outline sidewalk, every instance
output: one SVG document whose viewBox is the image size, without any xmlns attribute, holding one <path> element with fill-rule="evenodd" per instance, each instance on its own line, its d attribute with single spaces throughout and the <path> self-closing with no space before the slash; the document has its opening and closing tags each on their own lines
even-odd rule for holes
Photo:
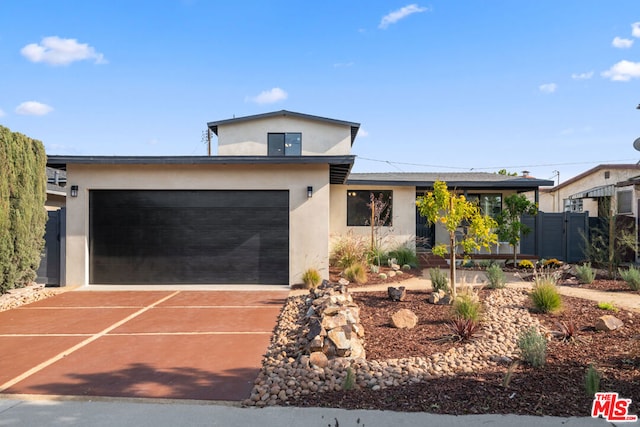
<svg viewBox="0 0 640 427">
<path fill-rule="evenodd" d="M 280 427 L 288 426 L 323 427 L 355 427 L 422 426 L 465 427 L 472 425 L 489 425 L 493 427 L 529 426 L 534 427 L 555 427 L 602 426 L 611 425 L 604 420 L 587 417 L 571 418 L 504 415 L 473 415 L 467 416 L 437 415 L 425 413 L 404 413 L 385 411 L 350 410 L 323 408 L 271 407 L 261 409 L 222 405 L 209 402 L 169 401 L 122 400 L 22 400 L 13 398 L 0 400 L 0 426 L 67 426 L 118 427 L 203 426 L 243 426 Z"/>
</svg>

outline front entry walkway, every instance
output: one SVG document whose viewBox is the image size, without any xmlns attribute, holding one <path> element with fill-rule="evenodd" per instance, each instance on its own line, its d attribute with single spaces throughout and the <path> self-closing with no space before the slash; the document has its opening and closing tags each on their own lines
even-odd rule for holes
<svg viewBox="0 0 640 427">
<path fill-rule="evenodd" d="M 286 291 L 125 291 L 67 292 L 36 303 L 0 313 L 0 393 L 11 394 L 130 397 L 237 401 L 248 398 L 282 306 L 287 295 Z"/>
</svg>

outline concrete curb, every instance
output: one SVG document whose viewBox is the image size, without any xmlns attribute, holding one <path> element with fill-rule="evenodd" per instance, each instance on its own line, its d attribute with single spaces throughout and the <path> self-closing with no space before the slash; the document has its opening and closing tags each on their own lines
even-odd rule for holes
<svg viewBox="0 0 640 427">
<path fill-rule="evenodd" d="M 259 425 L 263 427 L 277 426 L 358 427 L 416 426 L 427 425 L 450 427 L 466 427 L 470 425 L 490 425 L 496 427 L 526 426 L 545 427 L 600 426 L 609 425 L 606 421 L 587 417 L 547 417 L 504 415 L 469 415 L 461 416 L 420 413 L 406 413 L 386 411 L 350 410 L 322 408 L 271 407 L 260 409 L 187 402 L 154 403 L 110 400 L 34 400 L 0 399 L 0 426 L 35 426 L 39 425 L 58 426 L 85 426 L 100 427 L 123 426 L 150 427 L 183 425 L 188 426 L 248 426 Z"/>
</svg>

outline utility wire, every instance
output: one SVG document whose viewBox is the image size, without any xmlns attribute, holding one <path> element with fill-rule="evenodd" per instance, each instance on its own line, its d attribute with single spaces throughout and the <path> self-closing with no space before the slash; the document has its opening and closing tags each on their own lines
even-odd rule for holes
<svg viewBox="0 0 640 427">
<path fill-rule="evenodd" d="M 586 164 L 604 164 L 614 162 L 632 161 L 634 162 L 638 160 L 636 159 L 601 160 L 597 161 L 573 162 L 526 165 L 497 166 L 489 167 L 471 167 L 473 168 L 447 166 L 426 164 L 403 162 L 394 162 L 387 160 L 374 159 L 360 156 L 356 156 L 358 159 L 389 164 L 399 169 L 396 165 L 415 166 L 420 167 L 457 170 L 463 171 L 467 170 L 471 171 L 484 170 L 511 169 L 520 168 L 549 167 L 556 166 L 562 166 Z"/>
</svg>

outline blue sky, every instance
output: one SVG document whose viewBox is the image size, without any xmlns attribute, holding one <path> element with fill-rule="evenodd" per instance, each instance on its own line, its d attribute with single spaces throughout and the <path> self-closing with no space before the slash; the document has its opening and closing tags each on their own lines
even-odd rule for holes
<svg viewBox="0 0 640 427">
<path fill-rule="evenodd" d="M 284 109 L 362 124 L 352 152 L 358 156 L 353 172 L 404 171 L 529 171 L 538 178 L 553 178 L 558 170 L 561 182 L 600 163 L 636 163 L 640 157 L 631 144 L 640 134 L 640 58 L 640 0 L 435 0 L 430 2 L 351 0 L 314 2 L 169 0 L 56 1 L 0 0 L 0 124 L 43 141 L 49 154 L 96 155 L 206 155 L 202 134 L 208 122 Z"/>
</svg>

